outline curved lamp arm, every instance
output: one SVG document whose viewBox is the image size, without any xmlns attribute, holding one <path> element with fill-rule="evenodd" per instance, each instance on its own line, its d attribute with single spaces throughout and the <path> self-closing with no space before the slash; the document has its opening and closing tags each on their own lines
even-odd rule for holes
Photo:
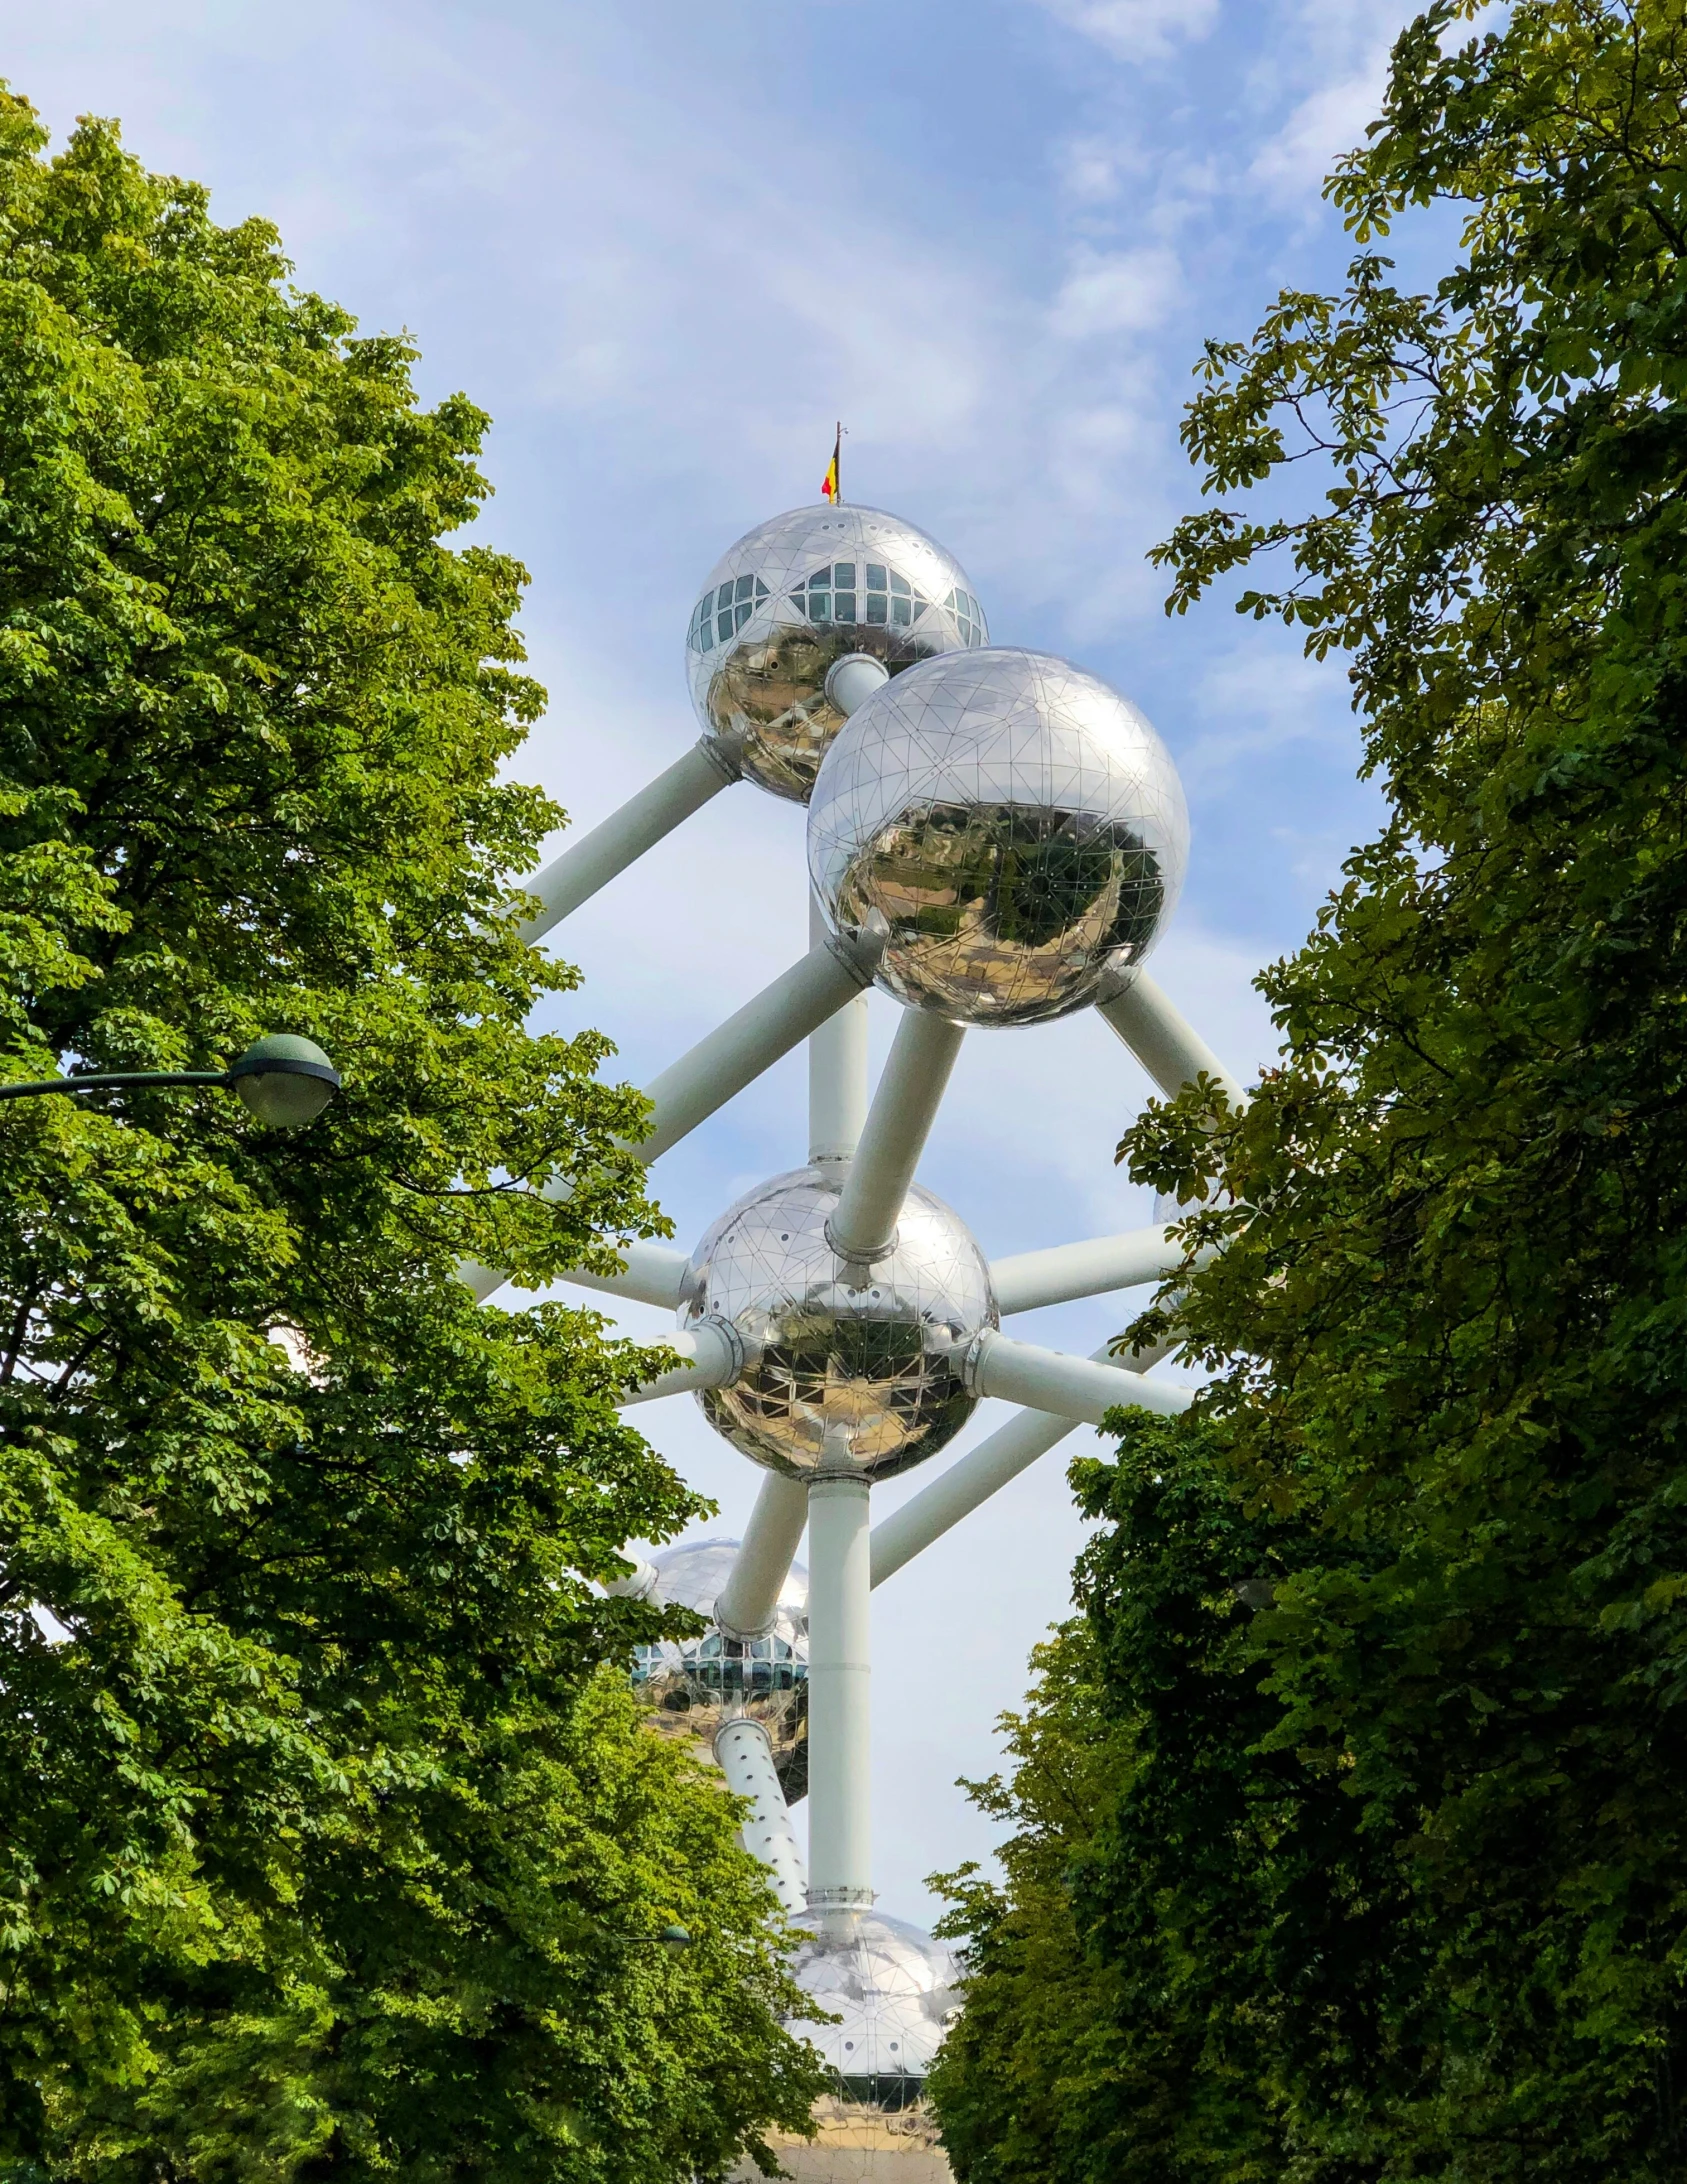
<svg viewBox="0 0 1687 2184">
<path fill-rule="evenodd" d="M 343 1081 L 322 1049 L 306 1038 L 277 1033 L 256 1041 L 225 1071 L 95 1072 L 41 1081 L 0 1084 L 0 1100 L 39 1096 L 74 1095 L 104 1089 L 161 1088 L 210 1085 L 233 1089 L 254 1117 L 268 1128 L 296 1128 L 314 1119 L 326 1106 Z"/>
</svg>

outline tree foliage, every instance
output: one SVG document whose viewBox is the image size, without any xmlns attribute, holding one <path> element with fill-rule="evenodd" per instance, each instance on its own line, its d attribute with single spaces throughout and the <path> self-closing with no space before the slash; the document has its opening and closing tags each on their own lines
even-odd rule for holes
<svg viewBox="0 0 1687 2184">
<path fill-rule="evenodd" d="M 486 421 L 462 396 L 419 408 L 406 346 L 291 288 L 272 228 L 213 224 L 203 189 L 146 173 L 96 121 L 49 162 L 31 109 L 0 98 L 0 1073 L 221 1067 L 267 1029 L 316 1037 L 346 1073 L 344 1096 L 307 1132 L 265 1135 L 228 1096 L 164 1090 L 0 1105 L 0 2158 L 53 2179 L 369 2176 L 625 2179 L 718 2174 L 770 2122 L 799 2126 L 818 2081 L 777 2020 L 791 2002 L 759 1870 L 734 1846 L 732 1805 L 639 1727 L 614 1664 L 656 1615 L 599 1592 L 628 1536 L 670 1536 L 699 1506 L 613 1408 L 641 1363 L 584 1311 L 480 1309 L 452 1271 L 466 1257 L 540 1281 L 660 1226 L 632 1154 L 643 1102 L 599 1077 L 606 1041 L 529 1033 L 530 1004 L 573 981 L 522 941 L 508 883 L 561 813 L 500 770 L 541 705 L 512 624 L 524 572 L 500 554 L 445 544 L 486 495 L 473 461 Z M 676 1918 L 698 1937 L 682 1961 L 642 1943 Z"/>
<path fill-rule="evenodd" d="M 1122 1148 L 1140 1179 L 1209 1195 L 1186 1235 L 1227 1248 L 1188 1284 L 1182 1326 L 1215 1384 L 1187 1422 L 1130 1431 L 1118 1466 L 1083 1482 L 1109 1527 L 1090 1564 L 1092 1712 L 1118 1747 L 1067 1864 L 1066 1916 L 1117 1990 L 1112 2053 L 1154 2057 L 1171 2089 L 1162 2136 L 1138 2152 L 1134 2080 L 1116 2080 L 1117 2177 L 1666 2179 L 1687 2165 L 1687 1779 L 1681 1703 L 1687 1692 L 1687 631 L 1687 21 L 1677 0 L 1516 0 L 1502 23 L 1467 35 L 1451 2 L 1429 8 L 1397 42 L 1382 120 L 1328 185 L 1358 248 L 1341 295 L 1285 294 L 1250 344 L 1210 343 L 1184 435 L 1214 497 L 1268 484 L 1280 508 L 1298 463 L 1334 472 L 1321 506 L 1257 518 L 1223 504 L 1186 519 L 1161 551 L 1179 611 L 1241 574 L 1240 606 L 1345 657 L 1389 821 L 1351 860 L 1308 945 L 1261 980 L 1286 1045 L 1240 1116 L 1198 1094 L 1151 1111 Z M 1394 223 L 1439 206 L 1463 216 L 1459 261 L 1428 296 L 1403 292 L 1381 247 Z M 1010 1892 L 983 1910 L 965 2056 L 1030 2006 L 989 1955 L 1026 1909 Z M 988 2121 L 962 2176 L 1093 2174 L 1050 2142 L 1010 2171 Z M 1165 1531 L 1166 1508 L 1204 1483 L 1204 1566 Z M 945 2117 L 982 2098 L 964 2068 L 949 2066 Z"/>
</svg>

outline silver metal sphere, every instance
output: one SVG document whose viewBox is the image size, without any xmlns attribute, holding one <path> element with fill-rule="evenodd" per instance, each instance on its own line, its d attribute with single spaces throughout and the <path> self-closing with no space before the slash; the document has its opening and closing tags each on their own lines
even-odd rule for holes
<svg viewBox="0 0 1687 2184">
<path fill-rule="evenodd" d="M 829 670 L 841 657 L 855 652 L 881 660 L 892 676 L 935 655 L 988 643 L 984 619 L 963 569 L 945 550 L 911 524 L 874 508 L 822 505 L 779 515 L 746 535 L 719 560 L 690 618 L 686 656 L 691 697 L 706 737 L 716 741 L 748 777 L 778 796 L 801 802 L 810 796 L 825 750 L 847 716 L 825 689 Z"/>
<path fill-rule="evenodd" d="M 840 1195 L 840 1181 L 811 1167 L 772 1179 L 741 1199 L 709 1229 L 693 1254 L 682 1290 L 681 1327 L 712 1313 L 733 1323 L 754 1363 L 732 1387 L 700 1391 L 698 1398 L 714 1428 L 757 1463 L 802 1478 L 825 1461 L 876 1479 L 892 1476 L 931 1456 L 957 1432 L 976 1404 L 962 1380 L 961 1358 L 969 1341 L 999 1321 L 985 1260 L 967 1228 L 947 1206 L 916 1185 L 903 1206 L 894 1250 L 867 1271 L 836 1256 L 824 1231 Z"/>
<path fill-rule="evenodd" d="M 794 1563 L 779 1594 L 773 1629 L 764 1636 L 739 1642 L 714 1631 L 683 1641 L 665 1640 L 635 1648 L 632 1679 L 651 1708 L 653 1726 L 668 1734 L 693 1738 L 707 1748 L 727 1715 L 747 1715 L 766 1729 L 787 1803 L 794 1803 L 807 1794 L 808 1649 L 806 1569 Z M 707 1616 L 732 1572 L 740 1542 L 718 1539 L 689 1543 L 653 1555 L 656 1601 L 687 1607 Z"/>
<path fill-rule="evenodd" d="M 1023 1024 L 1060 1017 L 1103 999 L 1121 971 L 1144 960 L 1177 901 L 1187 861 L 1189 819 L 1171 756 L 1142 713 L 1108 686 L 1062 660 L 1016 649 L 995 648 L 937 659 L 908 671 L 866 698 L 831 745 L 814 791 L 808 825 L 809 871 L 833 930 L 855 932 L 875 910 L 890 926 L 876 981 L 901 1001 L 971 1025 Z"/>
<path fill-rule="evenodd" d="M 851 2097 L 895 2109 L 916 2099 L 948 2028 L 958 2014 L 957 1963 L 947 1946 L 911 1924 L 871 1911 L 798 1913 L 791 1923 L 804 1936 L 791 1963 L 795 1983 L 841 2022 L 821 2025 L 795 2019 L 789 2028 L 817 2048 Z"/>
</svg>

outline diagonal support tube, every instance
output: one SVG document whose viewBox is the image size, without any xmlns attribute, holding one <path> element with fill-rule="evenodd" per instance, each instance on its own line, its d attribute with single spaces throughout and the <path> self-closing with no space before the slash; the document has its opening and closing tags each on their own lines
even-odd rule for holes
<svg viewBox="0 0 1687 2184">
<path fill-rule="evenodd" d="M 1122 993 L 1098 1005 L 1098 1012 L 1138 1060 L 1165 1098 L 1176 1098 L 1185 1084 L 1194 1082 L 1203 1072 L 1223 1088 L 1236 1109 L 1246 1104 L 1243 1088 L 1145 971 L 1137 970 Z"/>
<path fill-rule="evenodd" d="M 700 741 L 597 827 L 570 846 L 524 889 L 543 905 L 537 915 L 522 925 L 522 938 L 535 943 L 712 798 L 741 777 L 715 745 Z"/>
<path fill-rule="evenodd" d="M 808 954 L 660 1075 L 646 1090 L 654 1108 L 649 1133 L 635 1149 L 646 1163 L 653 1162 L 847 1004 L 869 984 L 884 941 L 880 937 L 851 942 L 831 938 L 810 948 Z"/>
<path fill-rule="evenodd" d="M 935 1015 L 908 1009 L 899 1026 L 842 1193 L 827 1227 L 828 1239 L 839 1256 L 855 1264 L 870 1265 L 891 1250 L 902 1206 L 965 1033 L 963 1028 Z"/>
<path fill-rule="evenodd" d="M 727 1582 L 714 1602 L 714 1621 L 725 1636 L 741 1640 L 763 1636 L 773 1628 L 778 1601 L 808 1519 L 807 1485 L 770 1471 L 763 1479 L 753 1511 Z"/>
<path fill-rule="evenodd" d="M 627 1298 L 658 1307 L 677 1308 L 680 1300 L 681 1284 L 690 1262 L 685 1254 L 649 1239 L 636 1239 L 620 1248 L 625 1264 L 621 1273 L 607 1275 L 574 1269 L 562 1278 L 572 1285 Z"/>
<path fill-rule="evenodd" d="M 1079 1427 L 1079 1421 L 1042 1410 L 1021 1410 L 873 1529 L 871 1536 L 871 1583 L 875 1588 Z M 1093 1354 L 1091 1361 L 1130 1373 L 1143 1373 L 1177 1346 L 1173 1340 L 1118 1360 L 1107 1344 Z"/>
<path fill-rule="evenodd" d="M 840 1172 L 854 1156 L 866 1122 L 869 1100 L 869 1014 L 867 993 L 864 989 L 820 1025 L 809 1037 L 808 1161 L 825 1171 Z M 823 945 L 829 932 L 817 900 L 810 895 L 810 946 Z"/>
<path fill-rule="evenodd" d="M 817 946 L 658 1077 L 646 1090 L 653 1106 L 650 1131 L 632 1150 L 646 1165 L 661 1156 L 867 987 L 884 944 L 882 933 L 865 932 L 850 939 L 831 938 Z M 507 1274 L 465 1260 L 456 1272 L 479 1301 L 484 1301 L 507 1281 Z M 548 1197 L 567 1198 L 572 1187 L 566 1181 L 547 1187 Z"/>
<path fill-rule="evenodd" d="M 806 1881 L 801 1853 L 774 1761 L 770 1738 L 761 1724 L 744 1716 L 726 1720 L 715 1733 L 712 1751 L 731 1791 L 748 1802 L 750 1810 L 740 1834 L 741 1844 L 765 1866 L 782 1909 L 791 1917 L 806 1909 Z"/>
<path fill-rule="evenodd" d="M 732 1385 L 746 1367 L 744 1342 L 730 1322 L 710 1316 L 699 1320 L 692 1328 L 675 1332 L 666 1345 L 687 1361 L 640 1385 L 618 1400 L 622 1408 L 678 1394 Z"/>
<path fill-rule="evenodd" d="M 1186 1268 L 1183 1247 L 1168 1237 L 1165 1225 L 1155 1225 L 1113 1236 L 1082 1241 L 991 1262 L 990 1273 L 1000 1312 L 1005 1315 L 1157 1281 Z M 1209 1248 L 1194 1259 L 1196 1268 L 1209 1263 L 1216 1253 Z"/>
<path fill-rule="evenodd" d="M 998 1397 L 1080 1422 L 1098 1425 L 1110 1409 L 1136 1404 L 1162 1415 L 1177 1415 L 1189 1407 L 1197 1392 L 1194 1388 L 1144 1380 L 1125 1373 L 1120 1367 L 1049 1350 L 987 1330 L 970 1346 L 964 1371 L 971 1392 L 984 1397 Z"/>
</svg>

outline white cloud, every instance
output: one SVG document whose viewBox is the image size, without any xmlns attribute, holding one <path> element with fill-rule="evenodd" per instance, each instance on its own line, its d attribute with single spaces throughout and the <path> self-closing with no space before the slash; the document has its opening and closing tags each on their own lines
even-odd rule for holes
<svg viewBox="0 0 1687 2184">
<path fill-rule="evenodd" d="M 1356 754 L 1357 732 L 1352 720 L 1346 671 L 1339 655 L 1320 662 L 1309 658 L 1279 631 L 1260 631 L 1252 643 L 1241 644 L 1210 663 L 1195 685 L 1193 712 L 1200 725 L 1178 753 L 1182 772 L 1191 790 L 1209 790 L 1241 762 L 1256 762 L 1298 744 L 1316 743 L 1350 764 Z"/>
<path fill-rule="evenodd" d="M 1290 81 L 1297 77 L 1303 93 L 1278 129 L 1259 147 L 1247 168 L 1248 183 L 1280 202 L 1317 197 L 1323 180 L 1340 156 L 1364 143 L 1366 129 L 1379 112 L 1386 83 L 1389 52 L 1400 29 L 1418 12 L 1416 0 L 1297 0 L 1293 38 L 1285 42 Z"/>
<path fill-rule="evenodd" d="M 1094 137 L 1082 137 L 1060 146 L 1057 152 L 1057 168 L 1064 193 L 1079 203 L 1095 205 L 1111 201 L 1119 194 L 1123 174 L 1132 163 L 1126 148 Z"/>
<path fill-rule="evenodd" d="M 1259 151 L 1248 169 L 1250 181 L 1280 199 L 1315 195 L 1338 158 L 1363 142 L 1366 129 L 1378 112 L 1385 80 L 1386 48 L 1381 49 L 1364 67 L 1338 82 L 1324 86 L 1301 101 L 1279 131 Z"/>
<path fill-rule="evenodd" d="M 1051 328 L 1058 339 L 1075 342 L 1109 334 L 1147 332 L 1159 324 L 1179 295 L 1181 283 L 1177 257 L 1168 249 L 1151 247 L 1104 254 L 1086 246 L 1076 253 L 1071 268 L 1056 297 L 1051 314 Z"/>
<path fill-rule="evenodd" d="M 1067 26 L 1092 39 L 1124 61 L 1163 58 L 1178 39 L 1196 40 L 1206 35 L 1218 17 L 1218 0 L 1037 0 L 1039 4 Z"/>
</svg>

